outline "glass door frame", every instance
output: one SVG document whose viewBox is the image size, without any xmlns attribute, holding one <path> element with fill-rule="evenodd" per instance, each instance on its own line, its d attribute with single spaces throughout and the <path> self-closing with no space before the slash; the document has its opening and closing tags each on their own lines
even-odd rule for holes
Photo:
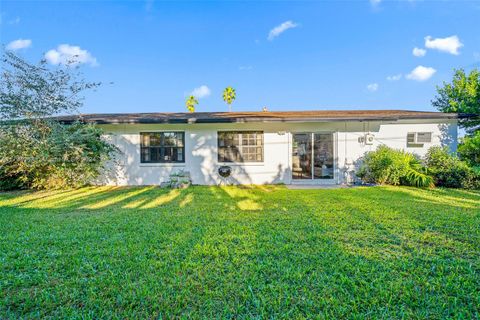
<svg viewBox="0 0 480 320">
<path fill-rule="evenodd" d="M 291 168 L 291 183 L 308 184 L 310 183 L 315 184 L 319 184 L 324 183 L 331 184 L 332 182 L 336 182 L 337 178 L 338 178 L 337 173 L 337 131 L 292 131 L 290 133 L 291 141 L 291 145 L 289 149 L 290 153 L 290 162 L 292 166 L 293 164 L 294 138 L 294 134 L 309 134 L 311 138 L 311 156 L 314 160 L 314 140 L 315 134 L 332 134 L 333 152 L 333 178 L 329 179 L 323 179 L 315 178 L 314 171 L 314 161 L 312 160 L 311 166 L 312 178 L 308 179 L 295 179 L 293 176 L 293 168 Z"/>
</svg>

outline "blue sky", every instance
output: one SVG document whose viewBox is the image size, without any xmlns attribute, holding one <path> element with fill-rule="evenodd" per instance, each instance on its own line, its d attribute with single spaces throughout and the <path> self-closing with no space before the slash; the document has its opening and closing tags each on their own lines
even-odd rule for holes
<svg viewBox="0 0 480 320">
<path fill-rule="evenodd" d="M 0 5 L 1 23 L 0 42 L 33 62 L 46 55 L 53 65 L 60 64 L 71 54 L 75 54 L 82 64 L 81 68 L 87 80 L 105 82 L 96 92 L 88 94 L 82 112 L 186 112 L 184 100 L 192 92 L 199 96 L 197 111 L 227 111 L 221 96 L 223 88 L 230 85 L 237 89 L 237 99 L 232 106 L 234 111 L 260 111 L 264 105 L 273 110 L 334 109 L 391 109 L 432 110 L 430 103 L 435 94 L 435 86 L 451 78 L 453 68 L 471 69 L 480 66 L 480 34 L 477 27 L 480 16 L 480 2 L 476 1 L 364 1 L 227 2 L 93 1 L 34 1 L 2 1 Z"/>
</svg>

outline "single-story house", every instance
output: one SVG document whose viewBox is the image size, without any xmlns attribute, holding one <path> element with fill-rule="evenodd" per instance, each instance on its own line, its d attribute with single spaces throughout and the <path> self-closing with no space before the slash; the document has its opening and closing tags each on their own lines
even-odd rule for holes
<svg viewBox="0 0 480 320">
<path fill-rule="evenodd" d="M 189 173 L 193 184 L 206 185 L 220 184 L 223 180 L 218 171 L 219 167 L 227 165 L 232 168 L 228 183 L 249 184 L 339 184 L 352 182 L 362 156 L 382 145 L 404 150 L 422 156 L 430 147 L 444 145 L 455 151 L 457 146 L 457 114 L 395 110 L 359 110 L 353 111 L 232 112 L 158 113 L 100 114 L 88 114 L 80 116 L 82 121 L 96 123 L 104 129 L 107 136 L 122 152 L 112 164 L 114 170 L 102 177 L 102 183 L 114 185 L 158 185 L 169 179 L 172 173 L 183 171 Z M 65 123 L 73 122 L 79 116 L 63 116 L 58 119 Z"/>
</svg>

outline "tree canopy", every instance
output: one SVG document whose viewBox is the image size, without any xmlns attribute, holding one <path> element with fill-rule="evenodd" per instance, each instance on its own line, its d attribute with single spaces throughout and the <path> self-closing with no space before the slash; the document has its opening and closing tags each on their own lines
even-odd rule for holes
<svg viewBox="0 0 480 320">
<path fill-rule="evenodd" d="M 223 92 L 223 99 L 227 104 L 229 108 L 229 111 L 231 111 L 231 105 L 236 98 L 236 92 L 234 88 L 230 86 L 226 88 L 225 88 Z"/>
<path fill-rule="evenodd" d="M 467 75 L 463 69 L 457 69 L 454 74 L 452 82 L 448 83 L 444 82 L 442 86 L 437 86 L 437 94 L 431 104 L 439 110 L 439 111 L 475 115 L 476 117 L 463 118 L 459 120 L 459 124 L 467 130 L 467 132 L 472 133 L 480 128 L 480 72 L 477 68 L 468 73 Z"/>
<path fill-rule="evenodd" d="M 107 160 L 111 159 L 116 150 L 114 146 L 102 138 L 103 131 L 93 125 L 77 122 L 71 125 L 64 125 L 55 120 L 54 115 L 77 112 L 83 103 L 82 93 L 86 90 L 95 88 L 100 84 L 88 82 L 82 79 L 77 67 L 69 65 L 51 68 L 43 60 L 35 65 L 28 62 L 10 51 L 4 51 L 2 59 L 2 71 L 0 79 L 0 189 L 31 188 L 53 188 L 76 187 L 90 183 L 101 173 Z"/>
<path fill-rule="evenodd" d="M 46 117 L 61 113 L 69 113 L 78 111 L 83 104 L 83 98 L 80 94 L 86 90 L 98 87 L 101 83 L 87 82 L 80 78 L 78 67 L 72 64 L 57 68 L 50 69 L 45 60 L 41 60 L 37 65 L 32 64 L 26 61 L 11 51 L 5 51 L 3 54 L 2 73 L 0 83 L 0 120 L 29 119 L 42 119 Z"/>
<path fill-rule="evenodd" d="M 195 111 L 195 107 L 198 103 L 198 101 L 195 97 L 195 96 L 192 95 L 187 98 L 186 103 L 187 110 L 190 112 L 194 112 Z"/>
</svg>

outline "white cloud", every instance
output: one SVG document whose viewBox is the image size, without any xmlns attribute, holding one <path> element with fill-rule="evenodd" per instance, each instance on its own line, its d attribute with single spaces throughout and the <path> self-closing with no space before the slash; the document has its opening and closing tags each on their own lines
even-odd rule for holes
<svg viewBox="0 0 480 320">
<path fill-rule="evenodd" d="M 371 92 L 373 92 L 377 91 L 379 87 L 378 83 L 371 83 L 373 84 L 368 84 L 367 86 L 367 90 Z"/>
<path fill-rule="evenodd" d="M 191 93 L 191 95 L 195 96 L 197 98 L 203 98 L 207 97 L 211 94 L 211 90 L 205 85 L 201 85 L 201 86 L 194 89 Z"/>
<path fill-rule="evenodd" d="M 448 37 L 444 38 L 436 38 L 434 39 L 430 36 L 425 37 L 425 47 L 430 49 L 434 49 L 445 52 L 455 55 L 459 55 L 459 48 L 463 47 L 463 45 L 457 35 Z"/>
<path fill-rule="evenodd" d="M 280 34 L 289 29 L 294 28 L 298 26 L 299 25 L 295 23 L 289 20 L 289 21 L 284 22 L 281 24 L 275 27 L 270 31 L 268 36 L 268 40 L 272 41 L 272 40 L 280 35 Z"/>
<path fill-rule="evenodd" d="M 402 74 L 397 74 L 395 75 L 387 76 L 387 80 L 390 81 L 397 81 L 401 79 L 402 78 Z"/>
<path fill-rule="evenodd" d="M 406 76 L 407 79 L 418 81 L 425 81 L 432 77 L 436 72 L 436 70 L 435 69 L 430 67 L 426 67 L 419 65 L 408 74 Z"/>
<path fill-rule="evenodd" d="M 245 66 L 239 66 L 239 69 L 240 71 L 251 70 L 253 69 L 253 66 L 249 65 Z"/>
<path fill-rule="evenodd" d="M 375 7 L 376 6 L 377 6 L 383 1 L 381 0 L 370 0 L 370 4 Z"/>
<path fill-rule="evenodd" d="M 56 49 L 52 49 L 48 51 L 45 55 L 45 59 L 50 63 L 54 65 L 64 64 L 89 64 L 92 66 L 98 66 L 96 58 L 91 55 L 91 53 L 86 50 L 82 49 L 78 46 L 73 46 L 66 44 L 61 44 Z"/>
<path fill-rule="evenodd" d="M 426 50 L 424 49 L 415 47 L 412 51 L 412 54 L 417 57 L 422 57 L 426 55 Z"/>
<path fill-rule="evenodd" d="M 23 49 L 27 48 L 31 46 L 32 42 L 30 39 L 20 39 L 10 42 L 6 47 L 6 49 L 11 50 L 16 50 Z"/>
</svg>

